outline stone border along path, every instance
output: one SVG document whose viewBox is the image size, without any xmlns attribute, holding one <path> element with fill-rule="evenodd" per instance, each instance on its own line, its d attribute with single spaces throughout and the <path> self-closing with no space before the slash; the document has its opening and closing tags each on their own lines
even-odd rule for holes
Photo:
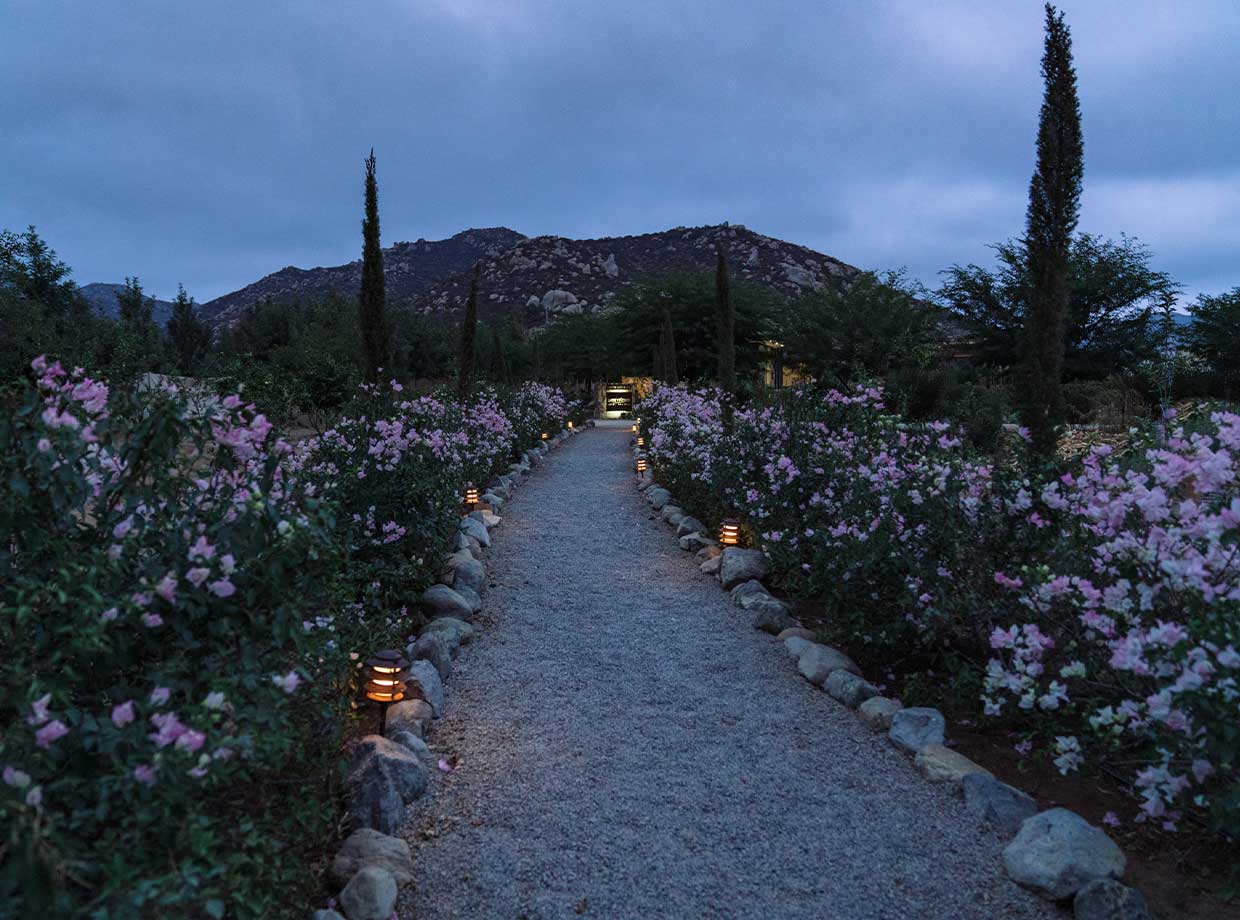
<svg viewBox="0 0 1240 920">
<path fill-rule="evenodd" d="M 456 772 L 435 774 L 400 832 L 412 848 L 412 861 L 395 839 L 391 861 L 407 875 L 395 907 L 400 918 L 634 917 L 1027 918 L 1064 917 L 1062 911 L 1012 883 L 1004 874 L 1001 839 L 968 815 L 956 794 L 924 781 L 906 757 L 878 740 L 852 712 L 796 675 L 782 646 L 753 631 L 749 613 L 733 605 L 652 515 L 633 485 L 626 429 L 598 429 L 574 440 L 534 473 L 504 510 L 504 523 L 486 557 L 489 573 L 478 639 L 461 649 L 452 669 L 445 713 L 429 727 L 430 756 L 457 760 Z M 340 879 L 372 859 L 349 863 L 344 852 L 336 861 Z M 361 868 L 348 884 L 365 886 L 379 870 Z"/>
</svg>

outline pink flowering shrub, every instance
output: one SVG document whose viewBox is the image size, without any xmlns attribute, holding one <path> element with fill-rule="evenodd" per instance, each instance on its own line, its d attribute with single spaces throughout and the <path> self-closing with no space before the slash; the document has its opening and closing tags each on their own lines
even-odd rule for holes
<svg viewBox="0 0 1240 920">
<path fill-rule="evenodd" d="M 943 422 L 913 424 L 885 411 L 879 390 L 787 392 L 777 404 L 735 411 L 733 431 L 724 433 L 718 394 L 661 387 L 639 407 L 655 473 L 687 508 L 713 526 L 724 516 L 739 516 L 750 542 L 765 549 L 785 589 L 823 604 L 830 633 L 873 662 L 948 665 L 958 686 L 977 686 L 986 716 L 1010 721 L 1044 744 L 1065 773 L 1090 762 L 1142 764 L 1128 772 L 1145 816 L 1172 824 L 1182 806 L 1210 812 L 1221 827 L 1240 831 L 1240 559 L 1240 487 L 1234 455 L 1240 439 L 1240 417 L 1216 414 L 1202 432 L 1175 431 L 1166 443 L 1117 459 L 1101 447 L 1071 472 L 1047 483 L 1023 458 L 1023 432 L 1011 430 L 996 456 L 970 455 L 960 432 Z"/>
<path fill-rule="evenodd" d="M 295 447 L 281 440 L 261 413 L 232 396 L 198 416 L 177 393 L 115 394 L 104 384 L 39 358 L 21 401 L 0 418 L 0 591 L 0 809 L 6 830 L 0 848 L 0 903 L 26 915 L 265 917 L 283 915 L 290 891 L 303 889 L 309 862 L 298 849 L 321 846 L 337 819 L 342 736 L 357 689 L 355 657 L 400 642 L 412 627 L 410 606 L 450 546 L 465 481 L 483 482 L 538 438 L 521 440 L 508 414 L 515 403 L 529 425 L 554 423 L 555 393 L 478 394 L 467 406 L 436 396 L 405 398 L 398 385 L 366 392 L 332 430 Z"/>
</svg>

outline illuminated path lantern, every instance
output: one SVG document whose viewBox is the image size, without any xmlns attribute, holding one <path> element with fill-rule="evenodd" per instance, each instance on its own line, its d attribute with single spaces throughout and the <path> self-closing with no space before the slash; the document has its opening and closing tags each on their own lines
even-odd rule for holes
<svg viewBox="0 0 1240 920">
<path fill-rule="evenodd" d="M 367 662 L 368 680 L 364 688 L 366 697 L 380 704 L 380 719 L 379 734 L 383 735 L 386 725 L 386 712 L 389 705 L 404 699 L 405 682 L 409 679 L 408 662 L 396 650 L 380 650 Z"/>
</svg>

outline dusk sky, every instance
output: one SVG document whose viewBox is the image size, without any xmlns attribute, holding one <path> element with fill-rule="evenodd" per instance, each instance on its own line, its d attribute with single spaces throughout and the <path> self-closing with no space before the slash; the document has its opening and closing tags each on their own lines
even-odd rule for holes
<svg viewBox="0 0 1240 920">
<path fill-rule="evenodd" d="M 170 298 L 179 282 L 203 302 L 285 266 L 335 265 L 359 257 L 363 159 L 372 144 L 378 157 L 383 243 L 448 236 L 468 227 L 505 225 L 528 235 L 613 236 L 731 220 L 867 268 L 899 268 L 932 286 L 949 263 L 993 262 L 987 244 L 1021 233 L 1041 89 L 1042 4 L 1034 2 L 626 2 L 489 0 L 374 0 L 346 3 L 0 0 L 0 227 L 20 229 L 33 222 L 83 283 L 138 275 L 150 293 Z M 1087 154 L 1081 231 L 1140 237 L 1190 296 L 1240 286 L 1240 3 L 1172 2 L 1063 2 L 1073 37 Z"/>
</svg>

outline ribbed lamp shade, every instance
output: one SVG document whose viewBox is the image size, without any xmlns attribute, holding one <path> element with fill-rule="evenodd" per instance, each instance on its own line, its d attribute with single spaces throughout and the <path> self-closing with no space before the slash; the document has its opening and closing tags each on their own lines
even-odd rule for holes
<svg viewBox="0 0 1240 920">
<path fill-rule="evenodd" d="M 728 546 L 736 546 L 739 542 L 739 523 L 734 520 L 730 519 L 724 521 L 721 526 L 719 542 L 723 545 Z"/>
<path fill-rule="evenodd" d="M 368 699 L 382 703 L 398 702 L 404 699 L 405 684 L 410 676 L 408 671 L 409 663 L 397 650 L 380 650 L 367 663 L 368 679 L 364 689 Z"/>
</svg>

